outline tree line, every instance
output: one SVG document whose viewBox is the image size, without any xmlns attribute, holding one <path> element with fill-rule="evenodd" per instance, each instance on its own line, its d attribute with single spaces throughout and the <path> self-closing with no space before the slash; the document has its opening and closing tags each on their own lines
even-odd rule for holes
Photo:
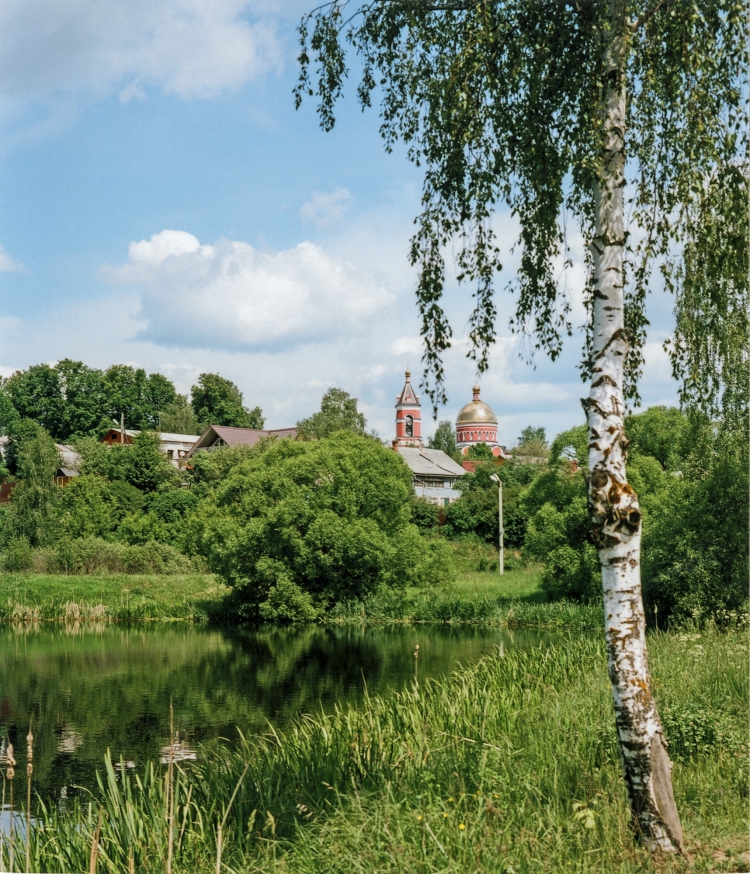
<svg viewBox="0 0 750 874">
<path fill-rule="evenodd" d="M 262 428 L 265 421 L 259 406 L 249 409 L 244 405 L 242 393 L 234 383 L 218 374 L 208 373 L 201 374 L 189 397 L 178 393 L 173 383 L 164 375 L 123 364 L 114 364 L 105 370 L 90 367 L 82 362 L 65 359 L 54 365 L 36 364 L 0 381 L 0 431 L 9 433 L 17 421 L 25 419 L 35 421 L 57 440 L 66 442 L 80 437 L 98 437 L 124 420 L 126 428 L 140 430 L 157 429 L 168 433 L 200 434 L 208 424 Z"/>
</svg>

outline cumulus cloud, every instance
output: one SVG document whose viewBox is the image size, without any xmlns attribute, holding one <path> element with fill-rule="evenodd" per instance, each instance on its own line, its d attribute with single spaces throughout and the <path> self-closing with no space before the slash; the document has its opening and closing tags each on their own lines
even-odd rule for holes
<svg viewBox="0 0 750 874">
<path fill-rule="evenodd" d="M 314 191 L 310 200 L 304 203 L 300 209 L 299 213 L 303 221 L 312 223 L 319 227 L 324 227 L 342 219 L 349 207 L 353 195 L 345 188 L 337 188 L 330 194 Z"/>
<path fill-rule="evenodd" d="M 196 237 L 184 231 L 165 230 L 146 240 L 130 243 L 128 263 L 114 267 L 104 265 L 102 275 L 108 281 L 135 285 L 139 288 L 141 305 L 139 316 L 147 325 L 138 337 L 164 346 L 244 350 L 276 349 L 303 342 L 318 342 L 342 334 L 367 333 L 371 319 L 389 308 L 394 296 L 348 262 L 330 257 L 318 246 L 307 241 L 285 251 L 261 251 L 244 242 L 221 239 L 214 245 L 202 245 Z"/>
<path fill-rule="evenodd" d="M 183 98 L 209 98 L 227 89 L 234 89 L 280 63 L 280 51 L 271 19 L 266 16 L 255 20 L 247 20 L 256 11 L 267 12 L 267 5 L 249 0 L 96 0 L 5 0 L 0 6 L 0 95 L 12 99 L 36 98 L 65 91 L 80 90 L 100 96 L 119 90 L 123 100 L 144 95 L 144 88 L 151 86 Z"/>
<path fill-rule="evenodd" d="M 26 272 L 24 266 L 13 259 L 5 250 L 1 245 L 0 248 L 0 272 Z"/>
</svg>

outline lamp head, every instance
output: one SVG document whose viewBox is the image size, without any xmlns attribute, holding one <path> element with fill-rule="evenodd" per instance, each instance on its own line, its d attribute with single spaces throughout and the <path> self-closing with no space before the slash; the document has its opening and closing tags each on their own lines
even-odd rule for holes
<svg viewBox="0 0 750 874">
<path fill-rule="evenodd" d="M 489 476 L 491 480 L 497 483 L 501 483 L 501 481 L 498 475 L 497 474 L 493 474 Z"/>
</svg>

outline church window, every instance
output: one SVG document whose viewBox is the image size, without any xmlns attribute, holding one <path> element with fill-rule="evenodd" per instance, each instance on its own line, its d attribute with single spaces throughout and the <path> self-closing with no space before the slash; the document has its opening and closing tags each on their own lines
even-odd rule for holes
<svg viewBox="0 0 750 874">
<path fill-rule="evenodd" d="M 412 415 L 407 415 L 405 421 L 405 432 L 407 437 L 413 437 L 413 430 L 414 432 L 413 423 L 414 421 Z"/>
</svg>

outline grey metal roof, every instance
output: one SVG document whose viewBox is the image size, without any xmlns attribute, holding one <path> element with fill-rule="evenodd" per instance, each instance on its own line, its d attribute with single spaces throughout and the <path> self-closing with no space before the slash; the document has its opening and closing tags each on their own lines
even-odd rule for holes
<svg viewBox="0 0 750 874">
<path fill-rule="evenodd" d="M 467 472 L 442 450 L 432 449 L 421 449 L 400 446 L 395 448 L 405 461 L 412 472 L 416 475 L 439 477 L 443 476 L 454 477 L 462 476 Z"/>
</svg>

